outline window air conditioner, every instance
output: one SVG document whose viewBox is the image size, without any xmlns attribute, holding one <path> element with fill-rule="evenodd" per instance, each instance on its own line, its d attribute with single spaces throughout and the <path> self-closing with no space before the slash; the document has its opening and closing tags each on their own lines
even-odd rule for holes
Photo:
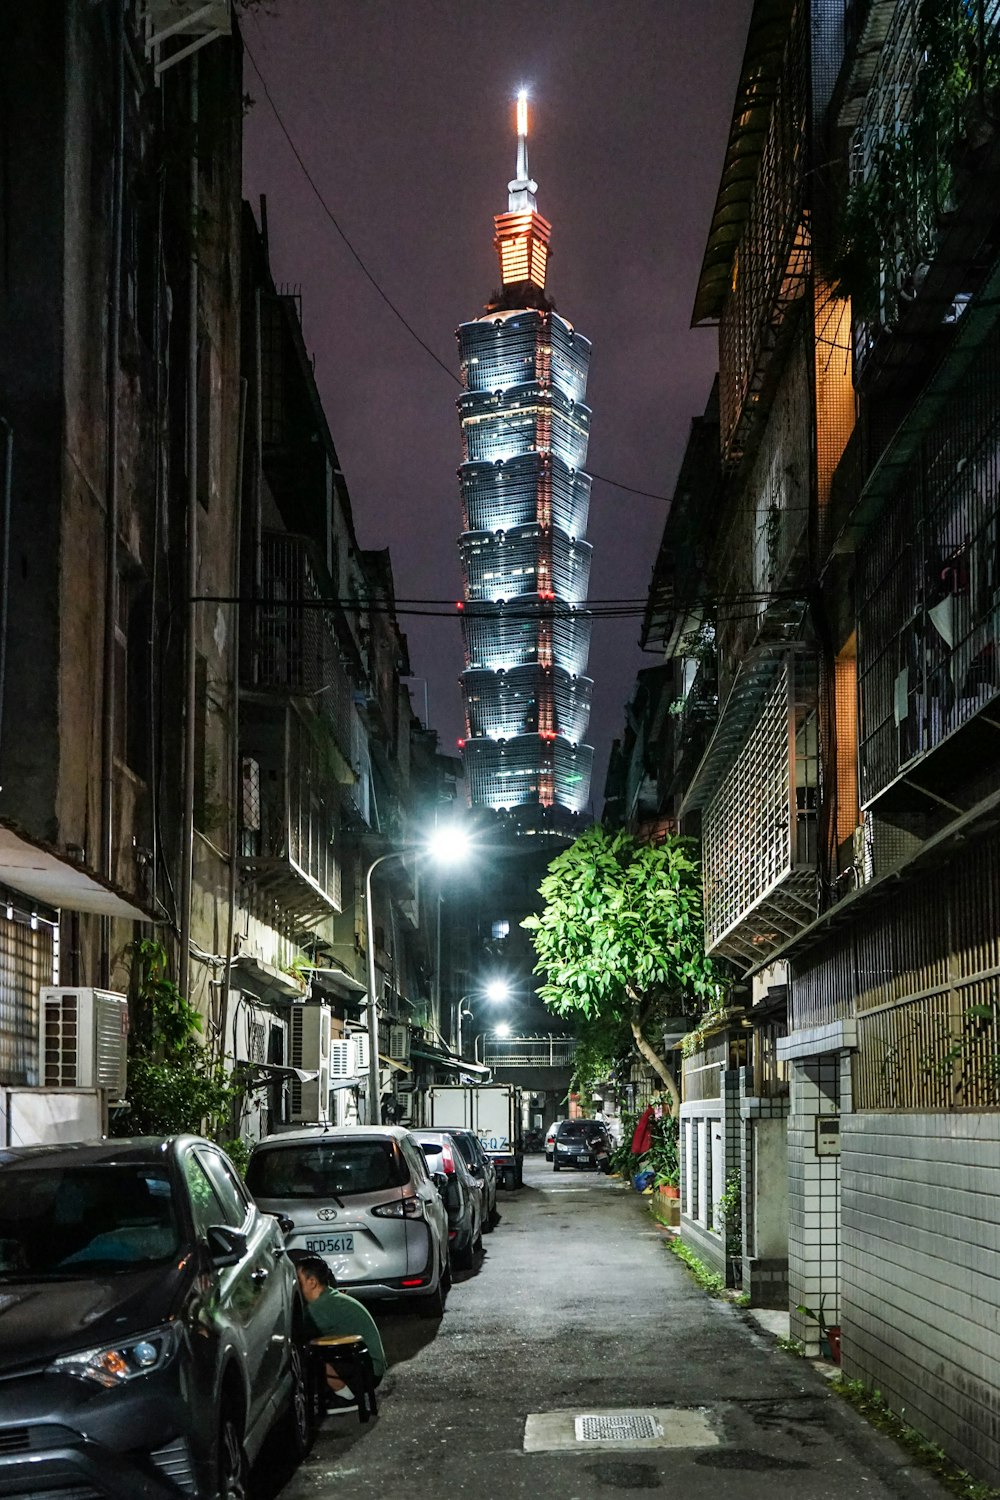
<svg viewBox="0 0 1000 1500">
<path fill-rule="evenodd" d="M 389 1055 L 393 1060 L 403 1063 L 408 1063 L 410 1056 L 410 1028 L 405 1025 L 394 1025 L 390 1028 L 389 1043 Z"/>
<path fill-rule="evenodd" d="M 313 1080 L 304 1082 L 292 1076 L 289 1094 L 289 1118 L 292 1123 L 324 1123 L 329 1117 L 331 1030 L 331 1012 L 327 1005 L 294 1005 L 291 1010 L 289 1052 L 290 1066 L 306 1071 L 316 1071 L 318 1076 Z"/>
<path fill-rule="evenodd" d="M 106 1090 L 112 1103 L 124 1097 L 127 1081 L 128 1002 L 126 996 L 91 988 L 46 987 L 40 991 L 39 1082 L 44 1087 L 100 1088 Z"/>
</svg>

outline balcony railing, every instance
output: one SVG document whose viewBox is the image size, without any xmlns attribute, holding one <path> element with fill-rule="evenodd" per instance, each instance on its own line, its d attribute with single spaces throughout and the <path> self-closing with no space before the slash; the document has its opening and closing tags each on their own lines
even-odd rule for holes
<svg viewBox="0 0 1000 1500">
<path fill-rule="evenodd" d="M 483 1063 L 495 1069 L 552 1067 L 550 1068 L 568 1068 L 572 1063 L 577 1044 L 575 1039 L 554 1037 L 505 1039 L 485 1037 L 482 1046 Z"/>
</svg>

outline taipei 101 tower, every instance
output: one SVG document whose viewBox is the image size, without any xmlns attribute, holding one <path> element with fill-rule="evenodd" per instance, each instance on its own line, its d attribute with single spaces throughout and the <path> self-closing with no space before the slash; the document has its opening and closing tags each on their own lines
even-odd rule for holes
<svg viewBox="0 0 1000 1500">
<path fill-rule="evenodd" d="M 508 210 L 494 219 L 501 282 L 483 316 L 458 328 L 463 393 L 458 402 L 464 446 L 460 477 L 465 529 L 459 541 L 464 575 L 463 621 L 466 666 L 461 678 L 466 717 L 463 757 L 471 804 L 497 810 L 521 835 L 573 835 L 588 803 L 593 751 L 583 742 L 589 717 L 592 684 L 586 673 L 591 619 L 586 608 L 591 549 L 585 539 L 591 482 L 585 471 L 591 413 L 584 403 L 591 345 L 555 309 L 545 290 L 551 226 L 536 210 L 537 184 L 529 177 L 527 153 L 528 103 L 523 91 L 517 101 L 517 170 L 508 187 Z"/>
</svg>

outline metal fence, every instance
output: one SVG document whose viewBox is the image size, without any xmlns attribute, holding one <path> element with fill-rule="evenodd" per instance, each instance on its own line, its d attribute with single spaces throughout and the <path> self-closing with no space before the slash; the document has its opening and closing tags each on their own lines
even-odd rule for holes
<svg viewBox="0 0 1000 1500">
<path fill-rule="evenodd" d="M 483 1062 L 494 1069 L 547 1067 L 565 1068 L 571 1065 L 575 1054 L 577 1043 L 575 1039 L 555 1037 L 527 1038 L 502 1038 L 486 1037 L 483 1044 Z"/>
</svg>

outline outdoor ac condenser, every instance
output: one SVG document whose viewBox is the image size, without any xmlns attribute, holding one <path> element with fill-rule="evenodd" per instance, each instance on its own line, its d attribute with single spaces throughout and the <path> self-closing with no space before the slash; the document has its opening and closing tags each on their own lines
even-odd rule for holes
<svg viewBox="0 0 1000 1500">
<path fill-rule="evenodd" d="M 128 1002 L 125 995 L 87 987 L 44 987 L 39 993 L 39 1084 L 44 1087 L 99 1088 L 106 1091 L 110 1104 L 124 1098 L 127 1081 Z"/>
<path fill-rule="evenodd" d="M 304 1082 L 292 1076 L 290 1088 L 290 1121 L 294 1123 L 323 1123 L 329 1119 L 331 1021 L 330 1008 L 324 1005 L 294 1005 L 291 1011 L 289 1047 L 289 1059 L 291 1067 L 307 1071 L 316 1071 L 317 1078 Z"/>
<path fill-rule="evenodd" d="M 410 1045 L 411 1037 L 410 1028 L 405 1025 L 394 1025 L 390 1028 L 389 1039 L 389 1054 L 392 1059 L 401 1063 L 408 1063 L 410 1058 Z"/>
<path fill-rule="evenodd" d="M 370 1055 L 369 1042 L 369 1034 L 365 1032 L 356 1032 L 351 1035 L 355 1049 L 355 1066 L 358 1076 L 366 1076 L 369 1068 Z"/>
</svg>

